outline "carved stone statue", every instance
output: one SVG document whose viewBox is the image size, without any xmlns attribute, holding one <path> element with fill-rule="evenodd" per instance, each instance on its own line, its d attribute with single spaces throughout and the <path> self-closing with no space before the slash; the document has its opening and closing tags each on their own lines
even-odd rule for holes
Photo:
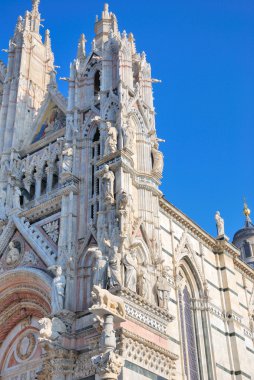
<svg viewBox="0 0 254 380">
<path fill-rule="evenodd" d="M 216 224 L 217 228 L 217 235 L 219 236 L 223 236 L 225 234 L 224 223 L 224 219 L 220 216 L 220 212 L 218 210 L 215 215 Z"/>
<path fill-rule="evenodd" d="M 110 292 L 95 285 L 93 288 L 92 292 L 92 296 L 94 303 L 95 304 L 91 307 L 92 312 L 96 314 L 95 310 L 102 309 L 104 309 L 104 315 L 108 314 L 117 315 L 122 318 L 125 318 L 126 314 L 125 308 L 123 300 L 119 297 L 111 294 Z"/>
<path fill-rule="evenodd" d="M 66 325 L 58 318 L 52 318 L 52 320 L 48 318 L 43 318 L 39 320 L 39 325 L 41 326 L 39 338 L 40 341 L 47 340 L 51 340 L 53 341 L 57 339 L 61 334 L 66 332 L 67 330 Z"/>
<path fill-rule="evenodd" d="M 62 153 L 63 157 L 63 162 L 62 166 L 63 172 L 67 173 L 71 173 L 72 172 L 73 162 L 73 148 L 71 147 L 67 144 L 64 145 L 66 145 L 65 148 Z"/>
<path fill-rule="evenodd" d="M 131 122 L 127 123 L 129 124 L 125 124 L 124 129 L 124 147 L 125 147 L 132 151 L 134 147 L 134 143 L 135 133 L 133 126 Z"/>
<path fill-rule="evenodd" d="M 117 225 L 115 225 L 111 234 L 110 240 L 106 240 L 105 238 L 104 243 L 107 248 L 108 246 L 109 252 L 109 263 L 108 274 L 110 282 L 110 286 L 113 286 L 121 284 L 121 259 L 119 251 L 120 239 L 120 233 L 119 229 Z"/>
<path fill-rule="evenodd" d="M 107 275 L 108 261 L 106 257 L 102 255 L 102 252 L 98 249 L 96 249 L 95 252 L 95 259 L 96 259 L 94 267 L 92 268 L 93 272 L 93 285 L 95 285 L 100 286 L 100 287 L 105 289 L 107 285 Z"/>
<path fill-rule="evenodd" d="M 125 267 L 126 271 L 125 272 L 125 286 L 131 290 L 131 291 L 136 292 L 137 290 L 137 269 L 138 263 L 135 251 L 131 251 L 131 252 L 125 255 L 124 262 Z"/>
<path fill-rule="evenodd" d="M 1 220 L 5 219 L 6 215 L 6 191 L 4 191 L 1 187 L 0 189 L 0 220 Z"/>
<path fill-rule="evenodd" d="M 63 310 L 64 304 L 65 293 L 66 279 L 62 272 L 62 267 L 60 266 L 54 266 L 47 269 L 51 270 L 55 275 L 52 285 L 51 300 L 52 310 L 52 314 L 56 314 L 61 311 Z"/>
<path fill-rule="evenodd" d="M 20 202 L 21 193 L 20 189 L 16 186 L 14 189 L 13 198 L 13 208 L 19 208 L 21 207 Z"/>
<path fill-rule="evenodd" d="M 110 282 L 110 286 L 113 287 L 117 285 L 121 284 L 121 260 L 120 253 L 118 252 L 114 252 L 113 255 L 110 256 L 109 261 L 109 272 L 108 274 Z"/>
<path fill-rule="evenodd" d="M 115 127 L 113 126 L 111 122 L 106 122 L 107 132 L 107 136 L 105 142 L 104 156 L 114 153 L 117 149 L 117 131 Z"/>
<path fill-rule="evenodd" d="M 20 257 L 20 251 L 16 246 L 15 248 L 15 244 L 12 240 L 9 244 L 9 250 L 6 257 L 6 264 L 9 265 L 13 265 L 17 263 L 19 261 Z"/>
<path fill-rule="evenodd" d="M 107 201 L 113 201 L 114 199 L 114 183 L 115 177 L 114 173 L 110 170 L 108 165 L 105 165 L 104 175 L 103 175 L 102 179 L 103 189 L 106 202 Z"/>
<path fill-rule="evenodd" d="M 139 276 L 139 294 L 144 298 L 147 300 L 151 299 L 150 298 L 150 287 L 149 280 L 146 268 L 142 268 L 141 272 Z"/>
<path fill-rule="evenodd" d="M 168 309 L 168 303 L 171 289 L 169 283 L 167 279 L 166 273 L 164 270 L 162 273 L 162 276 L 158 276 L 156 287 L 157 292 L 158 300 L 159 307 L 166 309 Z"/>
<path fill-rule="evenodd" d="M 159 151 L 159 145 L 157 141 L 156 140 L 153 144 L 151 151 L 152 151 L 153 163 L 153 165 L 152 172 L 160 176 L 162 175 L 163 171 L 164 164 L 163 153 Z"/>
</svg>

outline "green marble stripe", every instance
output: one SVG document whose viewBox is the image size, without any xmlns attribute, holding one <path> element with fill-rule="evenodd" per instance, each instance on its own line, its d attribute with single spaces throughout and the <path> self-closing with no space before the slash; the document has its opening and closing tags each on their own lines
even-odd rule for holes
<svg viewBox="0 0 254 380">
<path fill-rule="evenodd" d="M 148 379 L 155 380 L 168 380 L 147 370 L 137 365 L 126 360 L 125 363 L 124 367 L 136 373 L 144 376 L 148 378 Z M 136 378 L 134 377 L 133 377 L 133 380 Z"/>
</svg>

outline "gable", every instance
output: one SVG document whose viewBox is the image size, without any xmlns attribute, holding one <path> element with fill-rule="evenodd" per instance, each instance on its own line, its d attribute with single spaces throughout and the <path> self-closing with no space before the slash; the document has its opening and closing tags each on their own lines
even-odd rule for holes
<svg viewBox="0 0 254 380">
<path fill-rule="evenodd" d="M 7 245 L 0 259 L 0 273 L 15 269 L 18 267 L 28 268 L 29 267 L 45 270 L 47 268 L 44 262 L 40 259 L 36 253 L 23 236 L 16 230 L 14 234 Z"/>
<path fill-rule="evenodd" d="M 39 122 L 32 140 L 32 143 L 35 143 L 53 134 L 66 126 L 66 117 L 64 113 L 56 104 L 51 101 L 50 101 L 43 115 L 39 120 Z"/>
</svg>

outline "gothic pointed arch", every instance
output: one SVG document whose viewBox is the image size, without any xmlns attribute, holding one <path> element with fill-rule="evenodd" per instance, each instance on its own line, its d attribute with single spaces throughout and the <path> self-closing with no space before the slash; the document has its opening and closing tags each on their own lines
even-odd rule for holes
<svg viewBox="0 0 254 380">
<path fill-rule="evenodd" d="M 185 253 L 181 257 L 178 262 L 177 269 L 177 296 L 180 325 L 181 339 L 181 346 L 183 361 L 183 369 L 186 379 L 191 380 L 202 380 L 207 373 L 211 376 L 213 372 L 210 336 L 208 329 L 209 323 L 206 293 L 203 282 L 196 265 L 193 260 L 192 256 Z M 183 244 L 182 247 L 185 248 L 187 244 Z"/>
<path fill-rule="evenodd" d="M 197 276 L 199 279 L 200 284 L 204 285 L 206 281 L 205 280 L 204 275 L 200 266 L 196 258 L 196 254 L 193 248 L 189 237 L 186 231 L 184 231 L 181 238 L 179 243 L 175 250 L 175 255 L 174 257 L 177 269 L 179 267 L 179 263 L 185 258 L 188 258 L 189 261 L 191 266 L 193 266 L 193 267 L 197 273 Z"/>
</svg>

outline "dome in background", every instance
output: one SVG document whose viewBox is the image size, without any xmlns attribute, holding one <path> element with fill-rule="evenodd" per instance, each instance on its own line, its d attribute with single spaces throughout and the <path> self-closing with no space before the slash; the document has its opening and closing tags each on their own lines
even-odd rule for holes
<svg viewBox="0 0 254 380">
<path fill-rule="evenodd" d="M 236 232 L 233 239 L 233 243 L 236 247 L 240 249 L 241 253 L 241 257 L 244 262 L 245 262 L 253 268 L 254 268 L 254 225 L 251 220 L 250 216 L 251 212 L 246 203 L 245 202 L 244 206 L 245 224 L 243 228 Z"/>
</svg>

